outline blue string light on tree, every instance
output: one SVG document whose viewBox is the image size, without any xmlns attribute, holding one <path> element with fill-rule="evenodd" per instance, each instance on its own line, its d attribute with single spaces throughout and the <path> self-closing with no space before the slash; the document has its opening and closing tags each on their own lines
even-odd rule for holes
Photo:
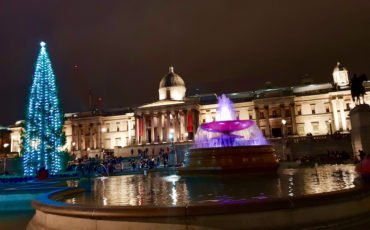
<svg viewBox="0 0 370 230">
<path fill-rule="evenodd" d="M 61 149 L 64 144 L 63 141 L 63 123 L 64 116 L 59 106 L 59 99 L 58 99 L 54 73 L 46 49 L 46 45 L 45 41 L 40 43 L 41 48 L 37 60 L 35 67 L 35 72 L 33 76 L 33 82 L 30 91 L 27 111 L 25 136 L 23 145 L 24 147 L 23 161 L 24 173 L 25 176 L 33 176 L 41 167 L 49 170 L 50 174 L 54 175 L 62 169 L 61 164 Z"/>
</svg>

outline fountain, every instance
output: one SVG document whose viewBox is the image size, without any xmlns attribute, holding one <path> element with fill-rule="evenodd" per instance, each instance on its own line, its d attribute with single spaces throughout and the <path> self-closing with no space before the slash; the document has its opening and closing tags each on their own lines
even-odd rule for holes
<svg viewBox="0 0 370 230">
<path fill-rule="evenodd" d="M 233 104 L 224 94 L 218 100 L 218 105 L 216 117 L 216 121 L 201 124 L 196 133 L 194 145 L 190 152 L 187 166 L 183 171 L 212 171 L 216 170 L 241 171 L 250 170 L 254 171 L 259 170 L 276 170 L 279 165 L 273 146 L 269 144 L 255 123 L 250 120 L 235 120 Z"/>
</svg>

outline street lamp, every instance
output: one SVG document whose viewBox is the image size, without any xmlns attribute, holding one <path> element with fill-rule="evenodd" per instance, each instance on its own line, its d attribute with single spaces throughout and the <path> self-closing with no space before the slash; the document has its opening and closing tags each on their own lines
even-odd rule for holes
<svg viewBox="0 0 370 230">
<path fill-rule="evenodd" d="M 281 122 L 283 126 L 282 129 L 283 127 L 282 133 L 283 138 L 285 135 L 285 126 L 287 122 L 284 118 Z"/>
<path fill-rule="evenodd" d="M 330 132 L 331 136 L 333 134 L 332 131 L 332 120 L 330 119 L 327 121 L 329 122 Z"/>
<path fill-rule="evenodd" d="M 284 118 L 281 122 L 282 122 L 282 127 L 283 125 L 282 130 L 282 146 L 283 154 L 282 152 L 283 158 L 283 159 L 287 158 L 285 156 L 285 126 L 287 122 Z"/>
<path fill-rule="evenodd" d="M 176 155 L 175 151 L 174 140 L 174 129 L 170 129 L 170 133 L 169 133 L 168 137 L 171 142 L 170 148 L 171 148 L 169 155 L 169 162 L 168 162 L 170 166 L 170 163 L 172 163 L 171 161 L 173 160 L 170 160 L 175 158 L 175 153 Z M 176 165 L 176 162 L 175 163 Z"/>
<path fill-rule="evenodd" d="M 5 154 L 4 159 L 4 163 L 3 161 L 4 165 L 4 171 L 3 171 L 5 175 L 6 170 L 7 156 L 7 151 L 6 153 L 5 148 L 6 148 L 10 145 L 8 143 L 4 143 L 3 145 L 4 149 L 4 156 Z"/>
</svg>

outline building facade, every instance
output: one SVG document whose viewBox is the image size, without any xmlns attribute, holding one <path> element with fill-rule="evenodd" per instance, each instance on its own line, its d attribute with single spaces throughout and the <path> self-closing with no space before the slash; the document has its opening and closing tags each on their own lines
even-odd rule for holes
<svg viewBox="0 0 370 230">
<path fill-rule="evenodd" d="M 174 72 L 174 67 L 169 67 L 169 73 L 161 79 L 158 91 L 160 100 L 134 108 L 124 108 L 101 111 L 95 111 L 67 114 L 64 129 L 66 136 L 66 142 L 65 149 L 70 152 L 79 156 L 94 156 L 113 152 L 120 155 L 128 156 L 131 149 L 139 146 L 148 148 L 169 145 L 171 141 L 177 144 L 191 144 L 199 124 L 216 120 L 217 94 L 193 95 L 186 97 L 186 89 L 184 80 Z M 354 105 L 351 96 L 348 71 L 338 62 L 333 71 L 333 82 L 318 84 L 313 84 L 307 81 L 298 86 L 279 88 L 269 88 L 260 90 L 226 94 L 233 101 L 237 120 L 254 120 L 267 138 L 278 138 L 284 136 L 324 135 L 339 132 L 348 132 L 352 129 L 349 117 L 349 111 Z M 11 127 L 11 151 L 16 152 L 20 150 L 20 128 L 19 124 Z M 370 95 L 365 95 L 364 102 L 370 104 Z M 370 81 L 364 83 L 368 92 L 370 88 Z"/>
</svg>

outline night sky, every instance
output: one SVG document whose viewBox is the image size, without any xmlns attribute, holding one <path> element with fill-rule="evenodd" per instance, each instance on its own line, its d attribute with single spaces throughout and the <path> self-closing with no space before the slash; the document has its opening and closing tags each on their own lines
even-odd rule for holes
<svg viewBox="0 0 370 230">
<path fill-rule="evenodd" d="M 50 1 L 13 1 L 0 0 L 0 95 L 2 103 L 0 117 L 0 124 L 7 125 L 24 118 L 27 97 L 41 40 L 45 41 L 53 66 L 59 88 L 59 93 L 65 113 L 87 110 L 88 87 L 92 89 L 93 97 L 103 97 L 103 107 L 134 106 L 157 100 L 159 80 L 167 73 L 169 64 L 174 65 L 175 71 L 184 79 L 188 94 L 201 93 L 225 93 L 262 89 L 265 81 L 270 81 L 277 86 L 290 86 L 299 84 L 299 77 L 306 73 L 312 74 L 315 82 L 332 82 L 332 71 L 338 60 L 352 73 L 370 73 L 370 0 L 300 1 L 295 0 L 247 1 L 188 0 L 148 1 L 135 0 L 129 1 L 122 0 Z"/>
</svg>

